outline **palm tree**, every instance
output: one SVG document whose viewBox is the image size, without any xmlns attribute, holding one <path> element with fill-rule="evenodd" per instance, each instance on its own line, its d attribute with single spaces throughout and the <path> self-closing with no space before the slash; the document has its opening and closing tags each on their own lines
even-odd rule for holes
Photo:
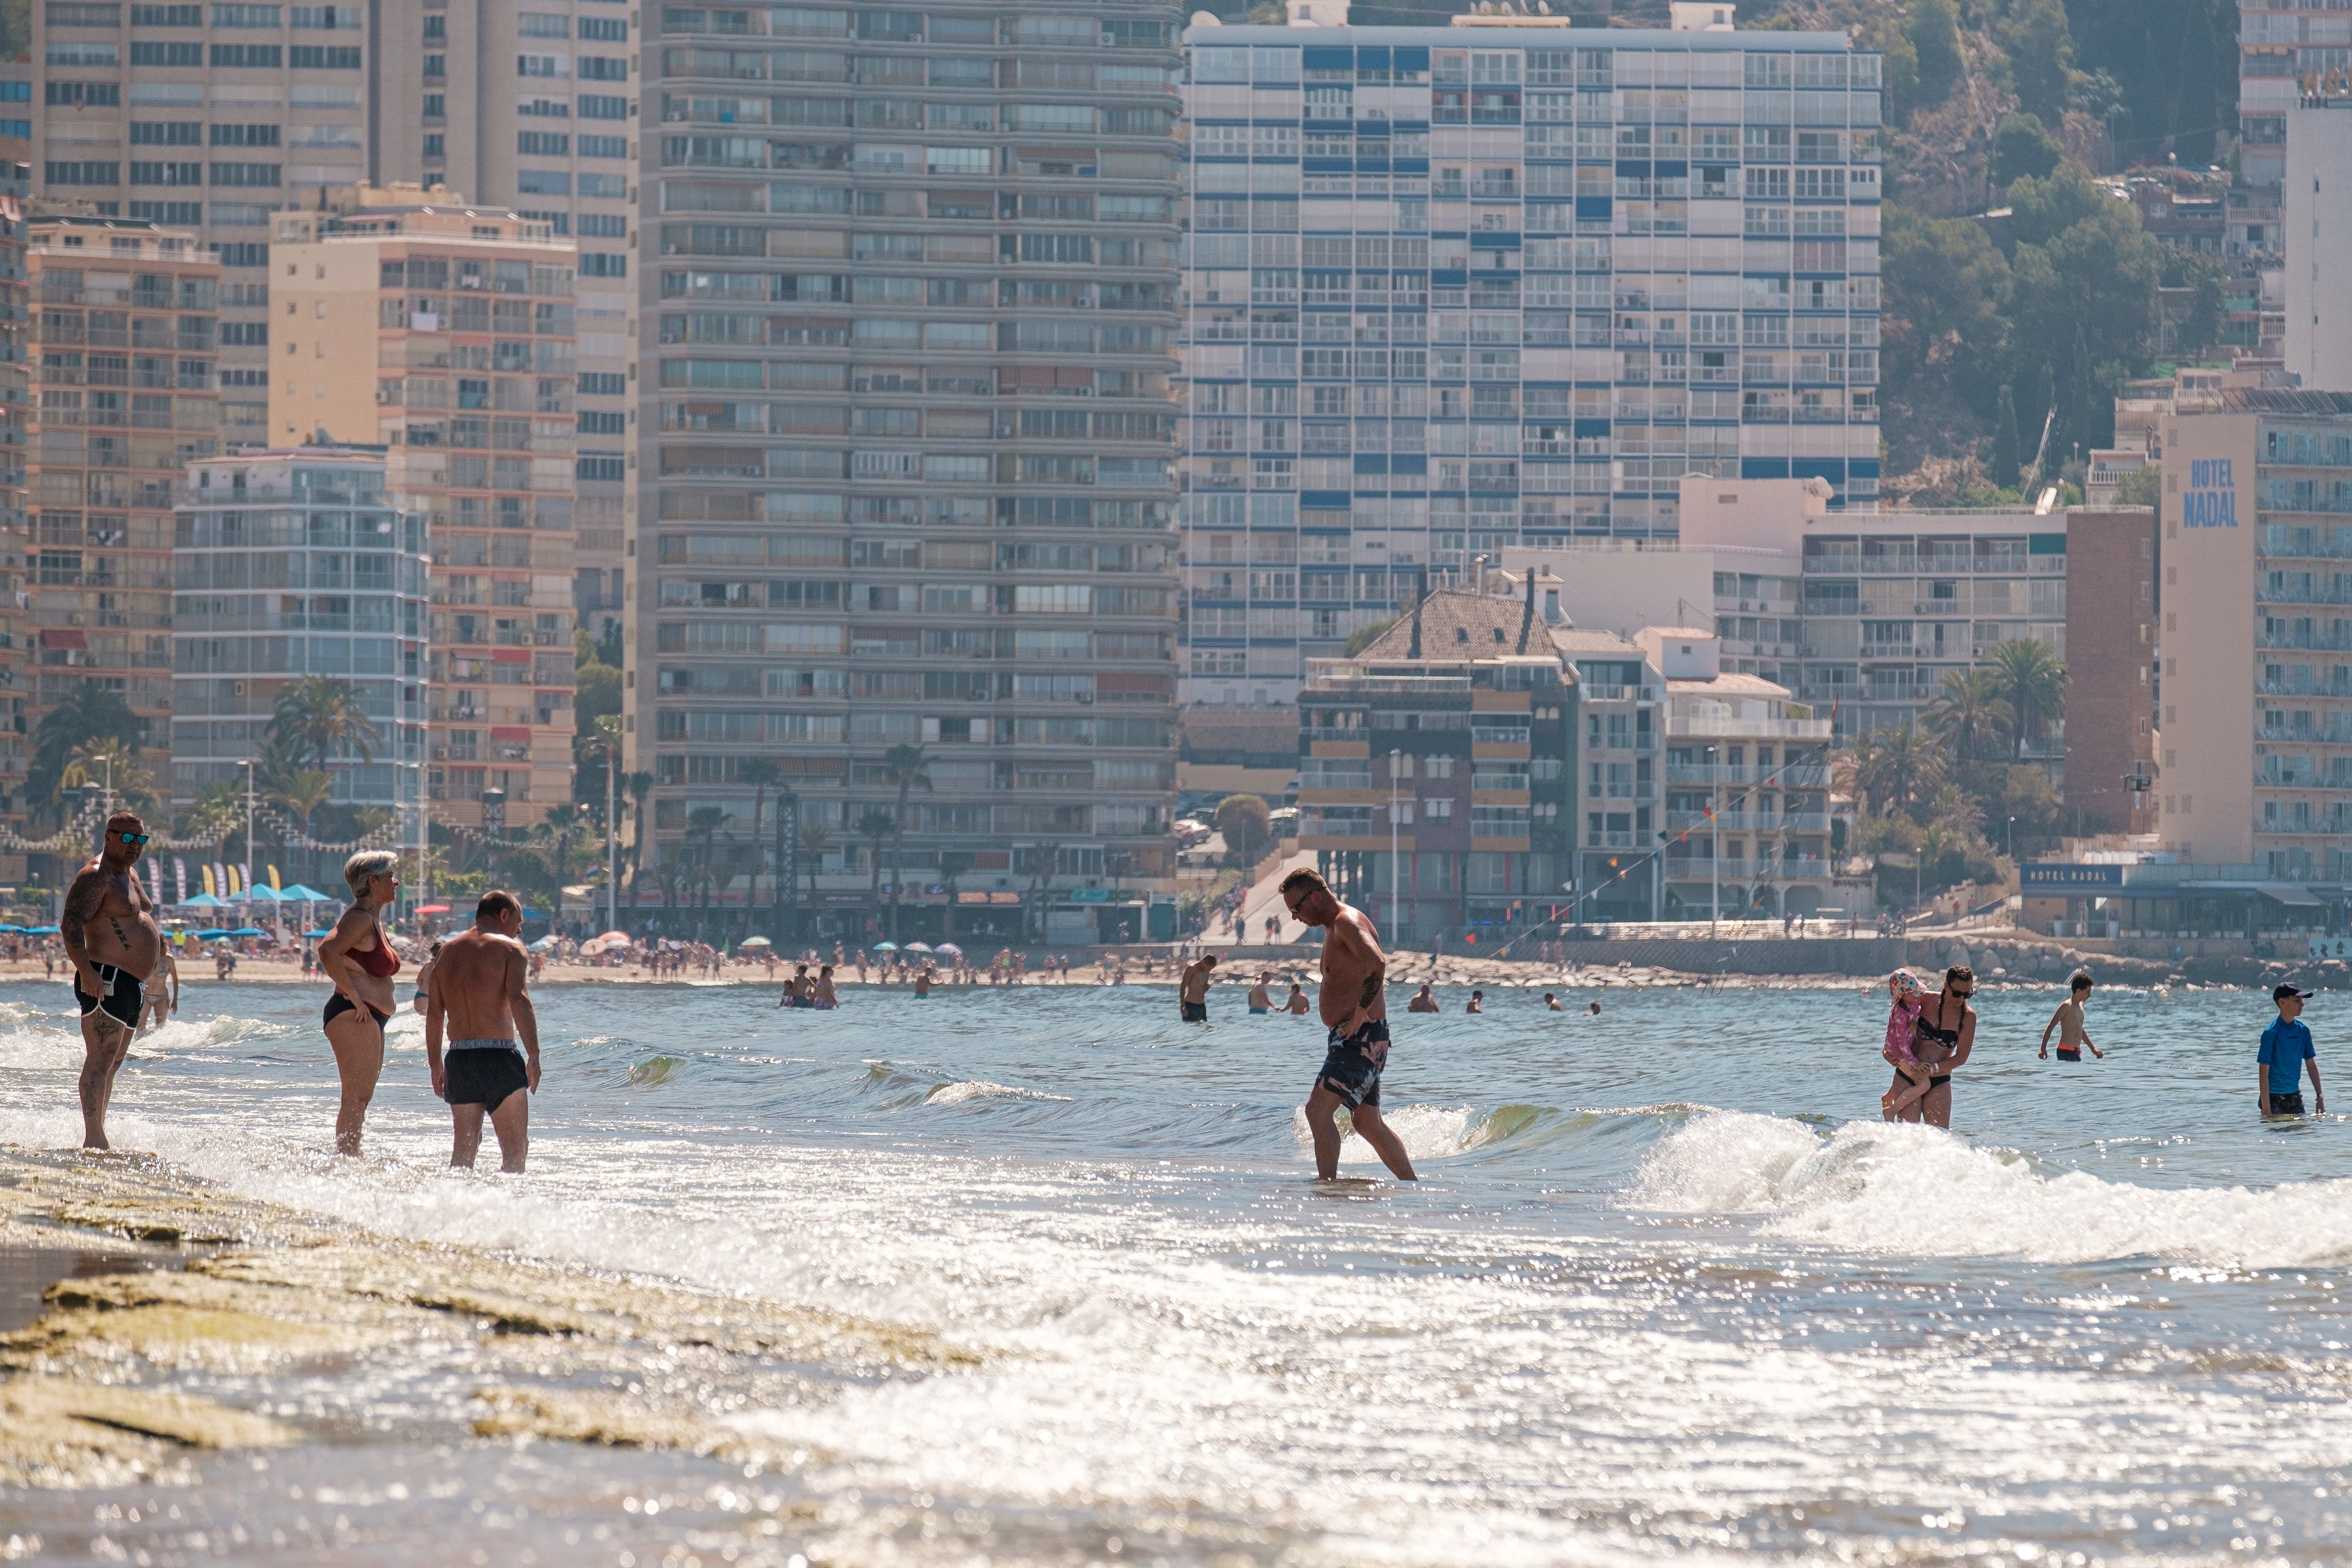
<svg viewBox="0 0 2352 1568">
<path fill-rule="evenodd" d="M 90 739 L 73 748 L 65 769 L 58 781 L 60 789 L 100 787 L 110 790 L 110 805 L 116 796 L 133 807 L 153 805 L 152 773 L 142 763 L 138 752 L 112 735 Z"/>
<path fill-rule="evenodd" d="M 891 898 L 891 941 L 898 941 L 903 875 L 903 839 L 908 799 L 911 789 L 919 785 L 928 793 L 933 787 L 921 745 L 900 744 L 890 747 L 885 754 L 883 763 L 885 778 L 898 788 L 893 833 L 893 890 Z"/>
<path fill-rule="evenodd" d="M 34 733 L 34 752 L 26 774 L 26 790 L 28 800 L 48 806 L 56 805 L 60 781 L 75 749 L 90 741 L 110 737 L 134 752 L 142 744 L 143 725 L 122 694 L 92 679 L 85 679 L 41 720 Z"/>
<path fill-rule="evenodd" d="M 702 895 L 701 908 L 706 922 L 710 901 L 711 881 L 717 837 L 725 824 L 731 819 L 730 815 L 719 806 L 700 806 L 689 813 L 685 838 L 690 848 L 698 837 L 702 846 L 693 863 L 693 878 Z"/>
<path fill-rule="evenodd" d="M 268 799 L 293 814 L 306 840 L 310 837 L 310 822 L 316 811 L 332 797 L 334 784 L 332 775 L 321 770 L 297 768 L 273 775 L 268 782 Z M 305 877 L 314 868 L 305 865 Z M 305 862 L 311 858 L 306 848 Z"/>
<path fill-rule="evenodd" d="M 1838 763 L 1841 781 L 1868 811 L 1874 806 L 1883 814 L 1906 806 L 1921 797 L 1941 773 L 1941 763 L 1930 740 L 1907 719 L 1894 726 L 1864 734 Z"/>
<path fill-rule="evenodd" d="M 880 850 L 883 843 L 892 836 L 897 827 L 897 819 L 891 814 L 877 807 L 870 807 L 859 816 L 852 826 L 855 833 L 870 840 L 872 847 L 870 896 L 879 902 Z"/>
<path fill-rule="evenodd" d="M 751 784 L 755 789 L 754 810 L 751 837 L 752 875 L 747 896 L 744 931 L 747 937 L 751 934 L 759 871 L 764 864 L 762 850 L 765 795 L 769 789 L 780 784 L 783 776 L 782 766 L 772 759 L 752 758 L 743 762 L 739 772 L 739 782 Z"/>
<path fill-rule="evenodd" d="M 542 819 L 529 829 L 526 838 L 543 852 L 552 849 L 548 860 L 560 910 L 562 889 L 572 872 L 574 843 L 592 824 L 588 808 L 577 803 L 565 803 L 551 807 Z"/>
<path fill-rule="evenodd" d="M 633 828 L 631 840 L 629 881 L 633 890 L 641 871 L 643 852 L 646 842 L 646 809 L 655 788 L 655 776 L 650 771 L 624 773 L 619 782 L 622 797 L 630 803 L 633 812 Z"/>
<path fill-rule="evenodd" d="M 1045 895 L 1057 868 L 1061 843 L 1057 840 L 1046 840 L 1036 845 L 1029 851 L 1031 858 L 1031 889 L 1023 921 L 1024 930 L 1038 937 L 1045 935 Z"/>
<path fill-rule="evenodd" d="M 973 867 L 976 857 L 966 851 L 945 851 L 940 855 L 940 863 L 948 900 L 944 920 L 945 940 L 953 942 L 957 905 L 960 892 L 959 880 L 961 875 Z"/>
<path fill-rule="evenodd" d="M 325 770 L 338 747 L 347 745 L 363 762 L 371 762 L 380 735 L 364 710 L 355 686 L 351 682 L 311 674 L 287 684 L 278 694 L 268 729 L 270 736 L 318 768 Z"/>
<path fill-rule="evenodd" d="M 2041 741 L 2053 722 L 2063 718 L 2068 671 L 2048 645 L 2033 637 L 2008 638 L 1994 647 L 1989 661 L 2000 695 L 2011 710 L 2012 761 L 2021 763 L 2026 740 Z"/>
<path fill-rule="evenodd" d="M 822 858 L 833 846 L 834 837 L 832 829 L 821 822 L 805 822 L 799 829 L 797 838 L 800 858 L 807 867 L 809 897 L 813 907 L 818 891 L 817 880 Z"/>
<path fill-rule="evenodd" d="M 224 859 L 227 857 L 226 843 L 235 834 L 241 833 L 245 826 L 244 791 L 237 781 L 225 780 L 203 786 L 190 807 L 180 816 L 176 835 L 184 840 L 219 843 Z"/>
<path fill-rule="evenodd" d="M 1944 677 L 1937 694 L 1922 716 L 1929 731 L 1953 747 L 1956 759 L 1966 763 L 1979 754 L 1986 743 L 2009 730 L 2013 717 L 2009 703 L 2001 698 L 1996 672 L 1985 668 L 1966 671 L 1949 671 Z"/>
</svg>

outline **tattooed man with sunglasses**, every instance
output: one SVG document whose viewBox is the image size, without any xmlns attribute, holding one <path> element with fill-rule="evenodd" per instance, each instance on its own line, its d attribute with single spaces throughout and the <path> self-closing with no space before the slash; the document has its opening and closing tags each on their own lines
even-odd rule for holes
<svg viewBox="0 0 2352 1568">
<path fill-rule="evenodd" d="M 79 1081 L 87 1149 L 109 1149 L 104 1122 L 114 1082 L 142 1013 L 142 987 L 160 969 L 163 942 L 149 898 L 135 869 L 150 838 L 142 818 L 126 811 L 110 817 L 100 853 L 75 879 L 68 892 L 60 922 L 60 938 L 72 967 L 87 1057 Z"/>
</svg>

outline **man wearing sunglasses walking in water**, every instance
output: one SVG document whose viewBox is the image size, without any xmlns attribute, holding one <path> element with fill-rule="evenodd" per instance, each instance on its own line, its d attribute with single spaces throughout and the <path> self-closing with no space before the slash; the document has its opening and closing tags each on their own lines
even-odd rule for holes
<svg viewBox="0 0 2352 1568">
<path fill-rule="evenodd" d="M 105 1119 L 116 1077 L 142 1014 L 142 987 L 160 969 L 163 945 L 152 906 L 135 868 L 150 839 L 141 817 L 127 812 L 110 816 L 99 856 L 77 875 L 67 894 L 59 924 L 62 944 L 72 965 L 87 1057 L 79 1081 L 87 1149 L 108 1150 Z"/>
<path fill-rule="evenodd" d="M 1294 920 L 1328 930 L 1321 958 L 1320 1015 L 1328 1028 L 1327 1057 L 1306 1107 L 1319 1176 L 1328 1181 L 1335 1176 L 1342 1139 L 1333 1119 L 1339 1106 L 1349 1107 L 1351 1125 L 1400 1180 L 1417 1180 L 1403 1142 L 1381 1118 L 1379 1108 L 1381 1077 L 1385 1068 L 1389 1046 L 1384 994 L 1385 959 L 1370 917 L 1338 900 L 1320 875 L 1303 868 L 1289 874 L 1280 885 L 1280 896 Z"/>
</svg>

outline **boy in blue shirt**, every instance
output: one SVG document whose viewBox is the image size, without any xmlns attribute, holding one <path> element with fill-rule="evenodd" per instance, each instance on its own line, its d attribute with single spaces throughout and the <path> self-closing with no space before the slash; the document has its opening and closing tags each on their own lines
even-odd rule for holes
<svg viewBox="0 0 2352 1568">
<path fill-rule="evenodd" d="M 2304 999 L 2311 994 L 2289 983 L 2276 985 L 2273 995 L 2280 1016 L 2263 1034 L 2258 1057 L 2258 1107 L 2265 1116 L 2305 1115 L 2300 1082 L 2305 1062 L 2309 1062 L 2317 1113 L 2325 1113 L 2324 1094 L 2309 1028 L 2299 1020 Z"/>
</svg>

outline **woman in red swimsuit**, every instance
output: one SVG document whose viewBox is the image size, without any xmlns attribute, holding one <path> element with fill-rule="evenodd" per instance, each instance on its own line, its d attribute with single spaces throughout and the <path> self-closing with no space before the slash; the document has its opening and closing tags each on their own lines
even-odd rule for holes
<svg viewBox="0 0 2352 1568">
<path fill-rule="evenodd" d="M 355 1156 L 361 1152 L 362 1124 L 383 1063 L 383 1030 L 395 1005 L 392 979 L 401 963 L 378 916 L 396 898 L 398 856 L 390 849 L 357 852 L 347 861 L 344 875 L 356 900 L 317 949 L 320 969 L 334 984 L 335 993 L 324 1008 L 323 1027 L 335 1056 L 342 1094 L 336 1122 L 337 1152 Z"/>
</svg>

